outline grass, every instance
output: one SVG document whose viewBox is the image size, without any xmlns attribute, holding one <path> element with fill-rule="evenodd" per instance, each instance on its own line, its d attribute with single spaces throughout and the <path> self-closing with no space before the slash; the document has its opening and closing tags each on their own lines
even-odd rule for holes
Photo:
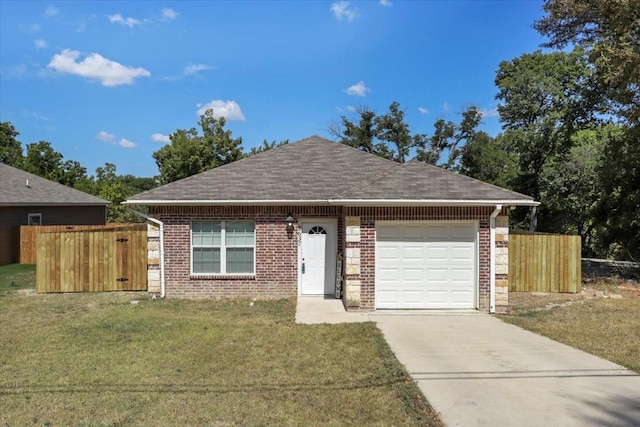
<svg viewBox="0 0 640 427">
<path fill-rule="evenodd" d="M 294 324 L 295 300 L 258 301 L 252 306 L 245 300 L 217 301 L 153 300 L 141 293 L 23 295 L 15 292 L 4 292 L 0 299 L 0 425 L 100 426 L 137 425 L 425 425 L 440 426 L 441 422 L 391 351 L 374 323 L 330 325 L 298 325 Z M 4 283 L 10 275 L 1 267 L 0 278 Z"/>
<path fill-rule="evenodd" d="M 35 265 L 21 264 L 11 264 L 0 267 L 0 294 L 2 294 L 6 291 L 11 291 L 21 289 L 35 288 L 35 275 L 36 267 Z"/>
<path fill-rule="evenodd" d="M 590 290 L 601 290 L 608 294 L 620 294 L 623 299 L 597 298 L 588 298 L 582 295 L 558 294 L 550 294 L 546 296 L 534 297 L 529 294 L 522 295 L 510 294 L 510 314 L 501 318 L 508 322 L 611 361 L 640 373 L 640 289 L 640 285 L 617 280 L 602 280 L 588 285 Z M 549 302 L 554 306 L 549 308 Z"/>
</svg>

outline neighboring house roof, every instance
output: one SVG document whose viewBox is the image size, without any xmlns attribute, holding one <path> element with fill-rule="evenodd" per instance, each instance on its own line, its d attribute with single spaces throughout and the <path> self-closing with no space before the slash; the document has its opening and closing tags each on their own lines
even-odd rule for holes
<svg viewBox="0 0 640 427">
<path fill-rule="evenodd" d="M 83 192 L 49 180 L 8 165 L 0 163 L 0 206 L 50 206 L 55 205 L 64 206 L 77 205 L 81 206 L 96 205 L 106 205 L 111 203 L 109 201 L 93 196 Z"/>
<path fill-rule="evenodd" d="M 286 145 L 158 187 L 131 197 L 124 203 L 146 205 L 183 205 L 296 204 L 382 205 L 490 205 L 494 204 L 515 205 L 537 205 L 533 198 L 433 166 L 414 161 L 402 164 L 335 142 L 314 136 L 298 142 Z"/>
</svg>

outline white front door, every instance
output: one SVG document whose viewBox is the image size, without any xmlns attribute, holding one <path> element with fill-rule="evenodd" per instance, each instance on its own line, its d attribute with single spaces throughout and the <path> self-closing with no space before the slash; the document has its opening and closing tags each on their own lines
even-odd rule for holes
<svg viewBox="0 0 640 427">
<path fill-rule="evenodd" d="M 333 294 L 335 289 L 336 259 L 337 249 L 336 222 L 324 220 L 315 221 L 311 220 L 302 220 L 301 225 L 300 253 L 299 262 L 300 294 L 305 295 L 322 295 Z"/>
</svg>

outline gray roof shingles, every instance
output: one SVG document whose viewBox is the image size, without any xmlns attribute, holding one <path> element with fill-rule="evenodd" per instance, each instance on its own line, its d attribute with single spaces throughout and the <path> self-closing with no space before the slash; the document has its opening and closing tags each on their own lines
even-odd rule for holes
<svg viewBox="0 0 640 427">
<path fill-rule="evenodd" d="M 49 180 L 8 165 L 0 163 L 0 206 L 48 206 L 57 205 L 61 206 L 80 205 L 84 206 L 93 205 L 107 205 L 111 202 Z"/>
<path fill-rule="evenodd" d="M 128 199 L 129 204 L 175 203 L 202 202 L 266 202 L 273 201 L 297 203 L 316 201 L 341 200 L 398 200 L 417 201 L 440 200 L 484 200 L 534 202 L 531 197 L 498 187 L 433 166 L 414 161 L 402 165 L 345 145 L 314 136 L 295 143 L 285 145 L 136 195 Z"/>
</svg>

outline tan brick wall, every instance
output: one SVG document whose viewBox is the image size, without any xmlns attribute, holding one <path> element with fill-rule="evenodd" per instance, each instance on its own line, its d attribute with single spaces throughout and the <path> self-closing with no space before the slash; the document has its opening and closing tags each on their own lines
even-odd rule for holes
<svg viewBox="0 0 640 427">
<path fill-rule="evenodd" d="M 502 314 L 508 310 L 508 268 L 509 262 L 508 255 L 508 242 L 509 236 L 508 217 L 505 215 L 496 217 L 495 224 L 495 290 L 496 294 L 495 303 L 495 311 Z"/>
</svg>

